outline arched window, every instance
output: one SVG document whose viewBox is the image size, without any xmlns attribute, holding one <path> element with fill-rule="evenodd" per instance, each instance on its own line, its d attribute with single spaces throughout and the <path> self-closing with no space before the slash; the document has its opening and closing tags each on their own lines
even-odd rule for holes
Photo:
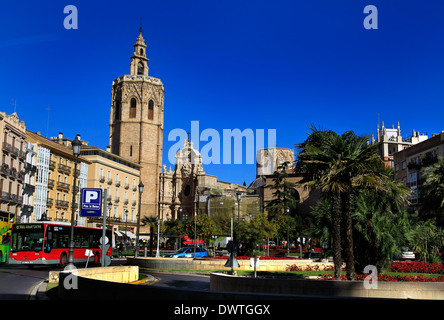
<svg viewBox="0 0 444 320">
<path fill-rule="evenodd" d="M 149 120 L 153 120 L 154 112 L 154 104 L 153 100 L 151 100 L 149 101 L 148 110 L 148 118 Z"/>
<path fill-rule="evenodd" d="M 141 48 L 139 52 L 140 52 L 140 55 L 143 55 L 143 49 Z"/>
<path fill-rule="evenodd" d="M 114 120 L 121 120 L 121 104 L 120 100 L 116 100 L 115 104 L 114 115 Z"/>
<path fill-rule="evenodd" d="M 138 62 L 137 73 L 139 75 L 143 75 L 144 73 L 144 66 L 142 62 L 140 61 Z"/>
<path fill-rule="evenodd" d="M 135 118 L 136 116 L 136 99 L 134 98 L 132 98 L 130 104 L 130 112 L 129 117 L 131 118 Z"/>
</svg>

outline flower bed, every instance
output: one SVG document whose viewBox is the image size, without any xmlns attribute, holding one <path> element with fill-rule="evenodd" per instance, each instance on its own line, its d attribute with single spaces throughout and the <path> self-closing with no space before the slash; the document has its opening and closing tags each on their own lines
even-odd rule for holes
<svg viewBox="0 0 444 320">
<path fill-rule="evenodd" d="M 444 282 L 444 272 L 444 265 L 437 263 L 415 262 L 394 262 L 390 265 L 390 269 L 392 272 L 409 273 L 415 273 L 438 274 L 437 276 L 411 275 L 398 275 L 378 274 L 378 281 L 408 282 Z M 317 279 L 322 280 L 335 280 L 335 277 L 330 274 L 328 275 L 322 275 Z M 366 274 L 356 274 L 355 277 L 356 280 L 365 280 L 368 275 Z M 346 281 L 346 276 L 342 274 L 342 279 Z"/>
<path fill-rule="evenodd" d="M 444 265 L 437 263 L 429 263 L 423 262 L 416 261 L 412 262 L 393 262 L 390 267 L 393 272 L 414 273 L 425 273 L 440 274 L 444 274 Z"/>
<path fill-rule="evenodd" d="M 294 260 L 295 258 L 280 257 L 262 256 L 258 257 L 248 256 L 236 256 L 236 259 L 239 260 L 250 260 L 250 258 L 258 258 L 261 260 Z M 225 259 L 225 260 L 229 258 L 229 256 L 218 256 L 216 257 L 208 257 L 208 259 Z"/>
<path fill-rule="evenodd" d="M 378 281 L 382 281 L 403 282 L 444 282 L 444 276 L 440 275 L 436 277 L 426 277 L 422 275 L 398 275 L 394 276 L 385 274 L 378 274 Z M 323 275 L 318 278 L 320 280 L 336 280 L 333 275 Z M 356 280 L 365 280 L 368 275 L 367 274 L 361 275 L 363 274 L 356 274 L 355 276 Z M 347 280 L 345 275 L 342 273 L 342 280 Z"/>
</svg>

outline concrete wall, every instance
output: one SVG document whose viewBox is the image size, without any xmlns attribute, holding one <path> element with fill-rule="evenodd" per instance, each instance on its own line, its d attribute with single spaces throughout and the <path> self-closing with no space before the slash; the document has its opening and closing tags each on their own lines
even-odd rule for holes
<svg viewBox="0 0 444 320">
<path fill-rule="evenodd" d="M 213 259 L 172 258 L 161 258 L 141 257 L 135 258 L 127 257 L 127 263 L 130 265 L 136 265 L 143 268 L 167 270 L 229 270 L 230 268 L 224 266 L 227 260 Z M 260 260 L 257 269 L 259 271 L 285 271 L 289 266 L 294 264 L 301 268 L 305 268 L 309 266 L 312 268 L 317 266 L 321 270 L 327 266 L 333 266 L 333 264 L 328 262 L 314 262 L 309 259 L 286 259 L 284 260 Z M 238 268 L 234 268 L 234 270 L 254 270 L 250 265 L 250 260 L 238 260 L 240 267 Z"/>
<path fill-rule="evenodd" d="M 377 289 L 365 289 L 363 281 L 329 281 L 303 280 L 271 278 L 264 278 L 238 277 L 220 273 L 212 273 L 210 280 L 210 290 L 215 291 L 247 292 L 252 293 L 294 295 L 301 295 L 325 297 L 381 298 L 402 299 L 417 299 L 444 300 L 444 283 L 440 282 L 429 283 L 417 282 L 377 282 Z"/>
<path fill-rule="evenodd" d="M 74 269 L 73 273 L 80 277 L 98 280 L 114 282 L 125 283 L 130 283 L 138 280 L 139 276 L 139 266 L 113 266 L 111 267 L 85 268 Z M 52 283 L 59 282 L 60 273 L 69 273 L 69 271 L 49 271 L 49 282 Z"/>
</svg>

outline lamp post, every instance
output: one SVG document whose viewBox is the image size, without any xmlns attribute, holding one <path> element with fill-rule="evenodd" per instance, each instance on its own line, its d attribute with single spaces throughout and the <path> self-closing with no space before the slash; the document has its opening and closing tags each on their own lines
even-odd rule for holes
<svg viewBox="0 0 444 320">
<path fill-rule="evenodd" d="M 238 212 L 238 223 L 240 220 L 240 200 L 241 196 L 240 192 L 237 192 L 236 194 L 237 198 Z"/>
<path fill-rule="evenodd" d="M 137 231 L 136 235 L 135 252 L 135 257 L 138 257 L 139 253 L 139 238 L 140 226 L 141 208 L 141 194 L 142 196 L 144 186 L 142 182 L 140 180 L 138 187 L 139 194 L 139 198 L 138 211 L 139 211 L 137 221 Z"/>
<path fill-rule="evenodd" d="M 290 211 L 289 207 L 286 208 L 287 218 L 287 256 L 290 256 L 290 251 L 289 234 L 289 223 L 290 215 Z"/>
<path fill-rule="evenodd" d="M 182 216 L 182 208 L 180 205 L 179 210 L 179 236 L 178 245 L 177 249 L 180 249 L 182 245 L 181 229 L 183 221 Z"/>
<path fill-rule="evenodd" d="M 124 245 L 125 251 L 127 250 L 128 236 L 128 231 L 127 224 L 128 212 L 129 214 L 128 210 L 125 209 L 124 211 L 125 219 L 125 247 Z"/>
<path fill-rule="evenodd" d="M 75 218 L 76 188 L 76 180 L 77 162 L 79 154 L 80 154 L 81 142 L 77 134 L 76 137 L 72 142 L 72 147 L 74 158 L 74 174 L 73 189 L 72 204 L 71 221 L 70 240 L 69 249 L 68 264 L 65 270 L 70 270 L 75 268 L 73 263 L 74 259 L 73 260 L 74 244 L 74 222 Z"/>
</svg>

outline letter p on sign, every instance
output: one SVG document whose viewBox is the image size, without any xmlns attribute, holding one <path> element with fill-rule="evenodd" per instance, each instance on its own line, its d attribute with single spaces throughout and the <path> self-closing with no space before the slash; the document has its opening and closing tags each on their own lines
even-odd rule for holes
<svg viewBox="0 0 444 320">
<path fill-rule="evenodd" d="M 92 200 L 97 200 L 98 198 L 98 192 L 96 191 L 86 191 L 85 198 L 85 202 L 88 203 L 92 202 Z"/>
<path fill-rule="evenodd" d="M 98 217 L 96 216 L 101 216 L 102 206 L 102 189 L 96 188 L 82 188 L 81 206 L 81 210 L 80 215 L 83 217 L 93 216 Z"/>
</svg>

